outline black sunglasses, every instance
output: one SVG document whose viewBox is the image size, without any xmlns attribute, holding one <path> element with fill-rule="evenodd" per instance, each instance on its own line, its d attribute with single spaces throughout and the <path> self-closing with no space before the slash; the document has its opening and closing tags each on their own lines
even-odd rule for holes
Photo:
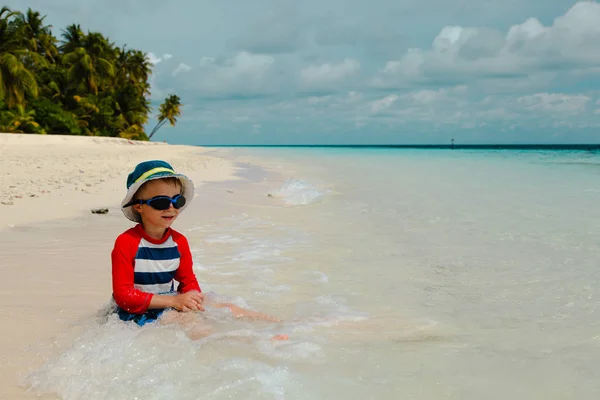
<svg viewBox="0 0 600 400">
<path fill-rule="evenodd" d="M 182 195 L 177 195 L 172 198 L 165 196 L 157 196 L 147 200 L 143 200 L 139 199 L 137 200 L 133 200 L 123 207 L 127 207 L 136 204 L 146 204 L 157 210 L 166 210 L 170 208 L 172 203 L 175 209 L 179 209 L 183 207 L 186 203 L 186 198 Z"/>
</svg>

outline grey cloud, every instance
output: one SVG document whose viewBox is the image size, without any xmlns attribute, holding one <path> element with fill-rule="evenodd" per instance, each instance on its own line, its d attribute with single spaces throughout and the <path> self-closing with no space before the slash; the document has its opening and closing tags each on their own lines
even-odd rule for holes
<svg viewBox="0 0 600 400">
<path fill-rule="evenodd" d="M 535 19 L 530 19 L 519 25 L 512 26 L 506 33 L 486 28 L 477 28 L 450 26 L 443 28 L 432 44 L 430 50 L 414 49 L 406 53 L 399 59 L 388 62 L 374 81 L 375 86 L 390 87 L 423 83 L 433 79 L 445 79 L 451 82 L 473 82 L 479 79 L 523 76 L 528 77 L 545 71 L 564 70 L 575 68 L 595 68 L 600 62 L 600 54 L 595 49 L 600 38 L 600 4 L 593 2 L 581 2 L 572 7 L 566 14 L 556 19 L 551 26 L 545 26 Z"/>
<path fill-rule="evenodd" d="M 292 53 L 303 47 L 304 43 L 300 29 L 288 26 L 281 22 L 276 23 L 276 24 L 261 28 L 253 28 L 238 37 L 228 41 L 228 47 L 237 50 L 244 50 L 255 53 L 264 54 Z"/>
<path fill-rule="evenodd" d="M 371 27 L 366 26 L 358 23 L 352 25 L 345 23 L 336 26 L 335 21 L 330 21 L 323 21 L 315 26 L 315 33 L 314 40 L 316 45 L 322 47 L 352 47 L 357 54 L 361 54 L 367 61 L 384 60 L 397 55 L 404 51 L 408 48 L 409 39 L 400 25 L 395 26 L 391 24 L 382 26 L 381 24 Z"/>
<path fill-rule="evenodd" d="M 160 86 L 172 84 L 188 97 L 217 99 L 218 98 L 252 98 L 273 95 L 277 93 L 277 80 L 273 78 L 280 72 L 280 67 L 276 64 L 274 56 L 244 52 L 240 52 L 228 57 L 205 57 L 193 65 L 182 63 L 177 59 L 169 60 L 169 63 L 161 63 L 157 65 L 155 85 Z"/>
<path fill-rule="evenodd" d="M 486 28 L 479 28 L 476 33 L 467 37 L 458 52 L 458 56 L 466 60 L 473 60 L 497 56 L 505 44 L 504 37 L 500 31 Z"/>
<path fill-rule="evenodd" d="M 269 54 L 286 53 L 291 53 L 296 51 L 306 45 L 304 36 L 305 32 L 303 18 L 297 4 L 289 1 L 284 1 L 279 3 L 274 7 L 265 12 L 259 13 L 252 18 L 247 26 L 240 31 L 237 35 L 228 40 L 228 46 L 235 50 L 247 51 L 255 53 Z"/>
<path fill-rule="evenodd" d="M 360 43 L 365 34 L 363 28 L 359 24 L 354 25 L 346 24 L 337 26 L 329 24 L 329 25 L 325 22 L 322 28 L 317 31 L 315 35 L 315 40 L 318 45 L 327 46 L 345 46 L 343 45 L 355 46 Z"/>
</svg>

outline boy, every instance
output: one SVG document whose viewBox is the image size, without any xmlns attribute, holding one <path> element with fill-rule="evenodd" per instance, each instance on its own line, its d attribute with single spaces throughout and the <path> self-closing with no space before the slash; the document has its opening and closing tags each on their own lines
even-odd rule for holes
<svg viewBox="0 0 600 400">
<path fill-rule="evenodd" d="M 192 200 L 194 195 L 193 182 L 185 176 L 177 173 L 166 161 L 153 160 L 139 163 L 127 178 L 127 194 L 121 203 L 123 214 L 137 225 L 118 236 L 111 255 L 112 269 L 113 297 L 117 305 L 117 312 L 121 320 L 135 322 L 140 326 L 156 320 L 169 309 L 181 312 L 204 311 L 204 297 L 192 268 L 193 262 L 188 242 L 184 235 L 172 229 L 171 225 Z M 226 307 L 237 317 L 248 317 L 275 320 L 267 315 L 240 308 L 232 304 L 218 303 L 210 306 L 221 308 Z M 278 335 L 276 339 L 285 339 L 287 335 Z M 179 282 L 175 291 L 174 281 Z"/>
</svg>

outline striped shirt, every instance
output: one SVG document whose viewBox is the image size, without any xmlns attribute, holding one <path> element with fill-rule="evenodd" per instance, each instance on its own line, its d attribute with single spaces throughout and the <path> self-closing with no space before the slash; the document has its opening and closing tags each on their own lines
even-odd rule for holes
<svg viewBox="0 0 600 400">
<path fill-rule="evenodd" d="M 125 232 L 117 238 L 111 255 L 112 261 L 112 272 L 113 296 L 118 306 L 129 313 L 136 314 L 143 314 L 147 309 L 153 295 L 173 292 L 175 288 L 175 282 L 178 282 L 177 292 L 183 293 L 193 290 L 201 291 L 192 268 L 193 264 L 188 242 L 185 236 L 176 231 L 169 228 L 160 240 L 154 239 L 147 235 L 140 223 L 139 224 Z"/>
</svg>

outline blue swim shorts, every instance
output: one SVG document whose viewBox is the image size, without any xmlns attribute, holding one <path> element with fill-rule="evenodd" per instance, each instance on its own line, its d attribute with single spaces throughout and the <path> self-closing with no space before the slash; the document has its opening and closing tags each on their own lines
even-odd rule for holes
<svg viewBox="0 0 600 400">
<path fill-rule="evenodd" d="M 151 309 L 142 314 L 133 314 L 126 311 L 119 307 L 118 306 L 116 311 L 120 319 L 124 321 L 132 321 L 136 323 L 140 326 L 156 321 L 162 314 L 169 309 Z"/>
</svg>

